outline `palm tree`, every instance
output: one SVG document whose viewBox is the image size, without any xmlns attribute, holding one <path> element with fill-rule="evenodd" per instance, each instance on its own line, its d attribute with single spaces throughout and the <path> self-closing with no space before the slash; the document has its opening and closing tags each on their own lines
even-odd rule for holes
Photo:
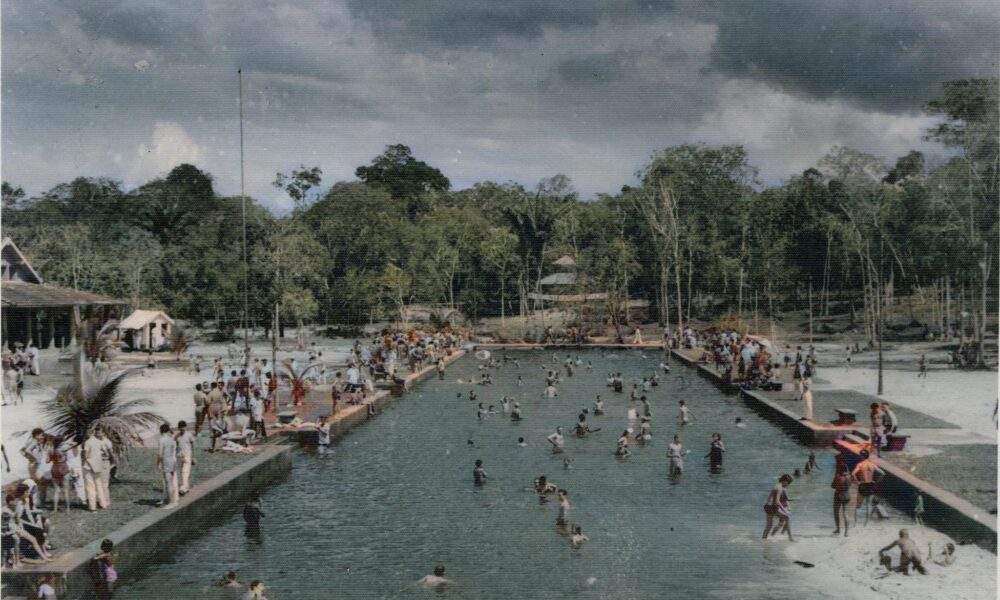
<svg viewBox="0 0 1000 600">
<path fill-rule="evenodd" d="M 295 368 L 291 361 L 286 361 L 282 366 L 281 378 L 289 381 L 292 393 L 292 404 L 297 406 L 300 405 L 307 391 L 307 381 L 306 376 L 310 371 L 319 365 L 314 364 L 301 368 Z"/>
<path fill-rule="evenodd" d="M 76 376 L 73 382 L 61 387 L 54 398 L 42 401 L 41 409 L 46 422 L 46 430 L 65 439 L 72 438 L 81 443 L 88 432 L 98 429 L 103 431 L 112 444 L 112 450 L 116 460 L 123 460 L 126 449 L 142 445 L 140 434 L 147 429 L 165 422 L 162 417 L 152 412 L 136 410 L 151 404 L 148 399 L 122 400 L 119 396 L 120 384 L 133 370 L 126 371 L 98 380 L 84 370 L 83 353 L 79 351 L 76 356 Z"/>
</svg>

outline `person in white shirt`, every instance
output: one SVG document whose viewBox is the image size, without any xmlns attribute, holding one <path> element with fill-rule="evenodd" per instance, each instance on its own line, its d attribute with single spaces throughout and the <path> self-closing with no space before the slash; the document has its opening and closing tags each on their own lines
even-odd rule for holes
<svg viewBox="0 0 1000 600">
<path fill-rule="evenodd" d="M 40 375 L 40 363 L 39 350 L 33 343 L 29 343 L 26 352 L 28 360 L 28 373 L 35 376 Z"/>
<path fill-rule="evenodd" d="M 555 454 L 562 453 L 564 446 L 564 438 L 562 434 L 562 427 L 557 427 L 554 433 L 547 437 L 547 440 L 553 445 L 552 452 Z"/>
<path fill-rule="evenodd" d="M 177 445 L 177 453 L 179 461 L 179 476 L 178 481 L 179 495 L 186 495 L 190 489 L 191 470 L 194 463 L 194 453 L 195 437 L 190 431 L 186 430 L 186 421 L 179 421 L 177 426 L 178 430 L 175 437 Z"/>
<path fill-rule="evenodd" d="M 112 464 L 111 459 L 112 448 L 111 443 L 104 435 L 103 430 L 97 430 L 89 432 L 83 446 L 83 466 L 84 485 L 89 511 L 96 511 L 98 507 L 105 509 L 110 506 L 109 481 Z"/>
<path fill-rule="evenodd" d="M 253 394 L 249 401 L 249 408 L 251 421 L 250 426 L 255 433 L 263 439 L 267 438 L 266 428 L 264 421 L 264 403 L 257 394 Z"/>
<path fill-rule="evenodd" d="M 35 598 L 39 600 L 56 600 L 57 596 L 53 585 L 55 576 L 50 573 L 43 576 L 40 581 Z"/>
<path fill-rule="evenodd" d="M 174 508 L 178 502 L 177 452 L 177 443 L 172 434 L 170 426 L 164 422 L 159 429 L 161 434 L 159 439 L 156 464 L 162 473 L 164 498 L 160 505 L 164 508 Z"/>
<path fill-rule="evenodd" d="M 693 420 L 685 401 L 680 399 L 679 404 L 679 412 L 678 417 L 679 425 L 683 426 L 689 424 Z"/>
<path fill-rule="evenodd" d="M 577 547 L 581 546 L 584 542 L 589 541 L 589 537 L 583 534 L 581 526 L 578 525 L 574 527 L 573 533 L 570 539 L 570 542 L 573 547 Z"/>
<path fill-rule="evenodd" d="M 677 476 L 683 473 L 684 465 L 684 456 L 689 452 L 683 448 L 678 436 L 674 435 L 672 443 L 668 445 L 669 472 L 671 476 Z"/>
</svg>

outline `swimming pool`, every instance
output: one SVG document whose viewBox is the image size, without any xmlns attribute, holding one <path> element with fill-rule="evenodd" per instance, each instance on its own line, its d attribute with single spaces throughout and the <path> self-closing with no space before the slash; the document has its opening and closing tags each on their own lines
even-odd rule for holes
<svg viewBox="0 0 1000 600">
<path fill-rule="evenodd" d="M 292 478 L 264 494 L 263 541 L 247 540 L 238 513 L 179 549 L 167 562 L 149 566 L 141 578 L 122 588 L 121 597 L 162 597 L 166 590 L 175 599 L 213 597 L 212 584 L 231 568 L 244 580 L 261 579 L 267 584 L 269 599 L 404 598 L 436 593 L 412 585 L 440 562 L 456 584 L 444 594 L 459 598 L 801 598 L 842 598 L 835 590 L 815 589 L 783 555 L 784 541 L 760 542 L 762 505 L 778 474 L 804 465 L 808 451 L 679 362 L 648 395 L 653 413 L 653 441 L 622 462 L 614 458 L 615 441 L 625 425 L 629 383 L 657 371 L 659 353 L 581 351 L 578 356 L 594 370 L 581 369 L 558 385 L 559 398 L 543 398 L 543 363 L 554 364 L 552 351 L 509 352 L 516 360 L 494 371 L 495 386 L 459 384 L 479 377 L 478 361 L 467 356 L 449 368 L 446 381 L 428 380 L 387 408 L 383 415 L 349 435 L 327 457 L 304 452 L 296 457 Z M 804 524 L 828 524 L 831 455 L 822 454 L 820 473 L 792 484 L 793 531 Z M 568 491 L 574 506 L 569 519 L 581 525 L 591 541 L 577 550 L 555 531 L 556 503 L 540 504 L 529 485 L 541 473 Z M 688 449 L 687 472 L 677 481 L 667 478 L 665 448 L 676 429 L 677 399 L 687 400 L 695 420 L 682 433 Z M 476 404 L 467 399 L 470 388 L 499 411 L 501 396 L 512 395 L 521 405 L 526 420 L 514 424 L 502 413 L 477 421 Z M 581 441 L 570 434 L 581 408 L 590 408 L 597 392 L 604 396 L 607 414 L 589 421 L 602 430 Z M 721 431 L 728 450 L 722 474 L 710 474 L 705 456 L 713 431 Z M 553 456 L 545 439 L 559 424 L 566 430 L 566 454 Z M 607 371 L 621 371 L 628 382 L 625 394 L 615 394 L 605 387 Z M 483 459 L 490 481 L 481 489 L 471 485 L 474 460 Z M 738 415 L 748 424 L 744 429 L 733 425 Z M 526 449 L 517 446 L 519 435 L 528 441 Z"/>
</svg>

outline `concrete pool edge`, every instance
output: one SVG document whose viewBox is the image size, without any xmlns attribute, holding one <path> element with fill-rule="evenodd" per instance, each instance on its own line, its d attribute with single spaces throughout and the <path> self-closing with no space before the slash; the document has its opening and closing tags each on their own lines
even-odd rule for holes
<svg viewBox="0 0 1000 600">
<path fill-rule="evenodd" d="M 371 417 L 369 410 L 370 405 L 377 412 L 392 402 L 393 398 L 403 396 L 417 383 L 436 373 L 437 367 L 432 364 L 406 376 L 400 383 L 394 385 L 389 389 L 381 389 L 374 394 L 372 399 L 362 404 L 349 406 L 339 409 L 334 417 L 330 421 L 330 434 L 331 440 L 340 440 L 355 428 L 367 422 Z M 298 429 L 278 430 L 278 434 L 296 438 L 299 444 L 303 446 L 315 446 L 318 439 L 318 430 L 313 427 Z M 445 367 L 465 356 L 466 351 L 460 349 L 444 357 L 443 361 Z"/>
<path fill-rule="evenodd" d="M 178 507 L 169 511 L 153 509 L 105 536 L 116 544 L 115 565 L 121 579 L 133 579 L 141 575 L 147 564 L 159 557 L 172 551 L 177 544 L 204 531 L 213 525 L 218 515 L 232 509 L 265 488 L 288 477 L 292 467 L 291 447 L 282 443 L 259 446 L 258 454 L 245 462 L 192 487 L 191 492 L 182 498 Z M 4 569 L 2 577 L 5 598 L 9 593 L 32 595 L 38 577 L 52 573 L 56 579 L 55 586 L 61 598 L 83 598 L 94 588 L 89 572 L 92 557 L 99 553 L 100 539 L 61 555 L 52 562 L 25 566 L 15 571 Z"/>
<path fill-rule="evenodd" d="M 952 493 L 915 476 L 886 461 L 876 458 L 876 464 L 886 473 L 879 494 L 898 510 L 908 514 L 912 513 L 917 493 L 923 495 L 925 500 L 925 520 L 939 530 L 953 537 L 960 543 L 970 541 L 995 554 L 997 550 L 996 519 L 988 520 L 980 515 L 985 511 Z M 717 384 L 726 393 L 739 393 L 742 401 L 763 417 L 795 437 L 805 445 L 829 447 L 833 446 L 842 451 L 851 451 L 845 446 L 840 446 L 836 443 L 841 439 L 858 436 L 859 441 L 867 441 L 867 437 L 850 427 L 818 427 L 813 423 L 800 420 L 798 414 L 770 400 L 762 393 L 740 389 L 737 385 L 723 380 L 720 374 L 689 356 L 675 349 L 670 353 L 688 366 L 697 368 L 700 374 Z"/>
</svg>

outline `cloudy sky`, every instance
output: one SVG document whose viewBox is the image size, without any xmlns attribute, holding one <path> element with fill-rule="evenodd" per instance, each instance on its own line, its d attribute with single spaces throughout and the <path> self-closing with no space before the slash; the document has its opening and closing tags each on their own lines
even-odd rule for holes
<svg viewBox="0 0 1000 600">
<path fill-rule="evenodd" d="M 348 179 L 387 144 L 404 143 L 462 187 L 481 180 L 534 182 L 561 171 L 571 177 L 583 197 L 619 190 L 656 149 L 683 142 L 744 143 L 766 182 L 774 183 L 811 165 L 834 145 L 847 145 L 892 159 L 912 148 L 938 151 L 920 137 L 931 121 L 920 109 L 945 80 L 993 73 L 1000 44 L 1000 10 L 995 0 L 665 0 L 343 0 L 284 2 L 257 0 L 184 1 L 3 0 L 2 9 L 2 177 L 35 193 L 79 175 L 114 177 L 130 188 L 165 172 L 179 162 L 192 162 L 212 173 L 221 193 L 239 193 L 237 67 L 244 68 L 247 192 L 279 210 L 287 203 L 270 185 L 275 173 L 301 164 L 321 166 L 329 181 Z"/>
</svg>

